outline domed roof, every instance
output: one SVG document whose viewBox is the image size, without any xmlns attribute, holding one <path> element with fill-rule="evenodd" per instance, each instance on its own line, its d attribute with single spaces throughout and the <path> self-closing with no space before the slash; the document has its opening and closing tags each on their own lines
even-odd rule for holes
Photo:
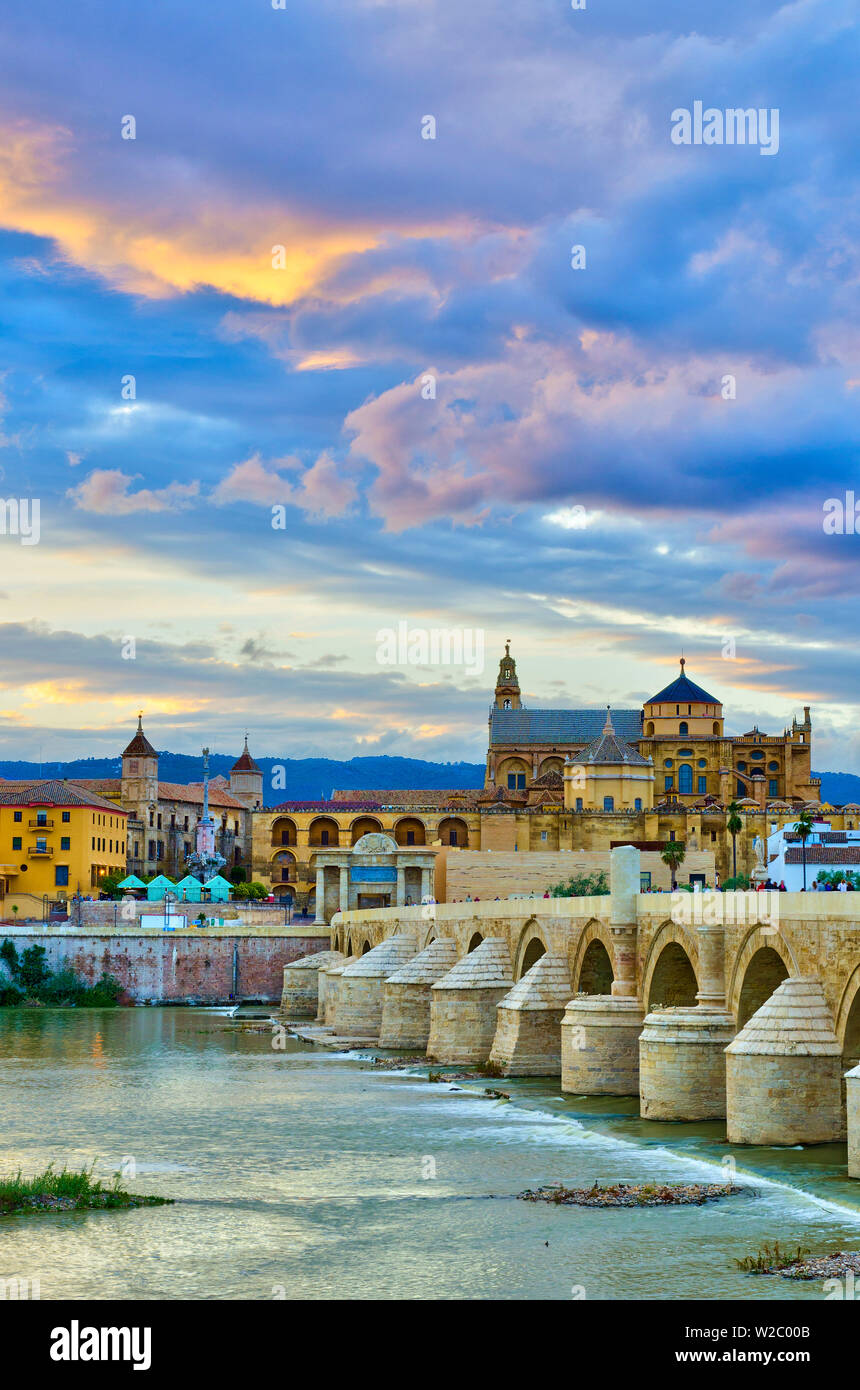
<svg viewBox="0 0 860 1390">
<path fill-rule="evenodd" d="M 680 660 L 681 674 L 670 684 L 646 701 L 646 705 L 675 702 L 682 703 L 703 703 L 711 705 L 721 705 L 720 701 L 701 687 L 689 680 L 684 671 L 685 663 L 683 656 Z"/>
</svg>

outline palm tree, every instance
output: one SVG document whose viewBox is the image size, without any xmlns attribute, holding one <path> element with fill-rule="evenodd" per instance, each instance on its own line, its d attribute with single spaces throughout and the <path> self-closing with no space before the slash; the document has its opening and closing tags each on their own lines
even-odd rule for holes
<svg viewBox="0 0 860 1390">
<path fill-rule="evenodd" d="M 804 810 L 798 818 L 795 826 L 795 830 L 801 840 L 803 875 L 803 891 L 806 891 L 806 844 L 813 830 L 813 818 L 810 810 Z"/>
<path fill-rule="evenodd" d="M 664 846 L 660 853 L 661 860 L 670 867 L 672 878 L 672 890 L 674 891 L 676 887 L 675 874 L 677 869 L 684 860 L 686 852 L 686 847 L 684 841 L 670 840 Z"/>
<path fill-rule="evenodd" d="M 737 801 L 733 800 L 729 805 L 726 829 L 732 838 L 733 864 L 732 877 L 735 881 L 737 877 L 736 854 L 736 837 L 743 827 L 743 822 L 739 813 L 740 809 Z"/>
</svg>

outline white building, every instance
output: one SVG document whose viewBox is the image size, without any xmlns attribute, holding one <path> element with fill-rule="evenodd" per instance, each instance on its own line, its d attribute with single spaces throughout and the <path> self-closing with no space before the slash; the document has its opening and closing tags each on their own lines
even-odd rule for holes
<svg viewBox="0 0 860 1390">
<path fill-rule="evenodd" d="M 814 822 L 812 832 L 806 843 L 806 888 L 810 890 L 820 871 L 852 870 L 860 874 L 860 829 L 833 831 L 829 821 L 819 820 Z M 778 884 L 784 881 L 788 891 L 800 891 L 803 887 L 803 863 L 802 844 L 796 830 L 796 823 L 789 823 L 769 834 L 768 840 L 767 870 L 771 880 Z"/>
</svg>

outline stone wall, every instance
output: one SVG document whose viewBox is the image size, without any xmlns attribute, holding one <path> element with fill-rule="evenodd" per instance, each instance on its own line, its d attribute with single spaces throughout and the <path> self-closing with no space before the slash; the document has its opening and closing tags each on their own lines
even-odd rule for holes
<svg viewBox="0 0 860 1390">
<path fill-rule="evenodd" d="M 327 934 L 314 934 L 308 927 L 291 933 L 268 931 L 245 932 L 216 929 L 191 929 L 184 931 L 75 932 L 67 928 L 38 931 L 6 930 L 20 952 L 32 945 L 43 945 L 50 969 L 69 968 L 90 985 L 106 973 L 120 980 L 127 1002 L 177 1004 L 214 1004 L 246 999 L 274 1002 L 281 999 L 284 966 L 293 960 L 328 947 Z"/>
<path fill-rule="evenodd" d="M 513 893 L 543 893 L 554 885 L 577 874 L 591 874 L 602 871 L 609 878 L 610 850 L 577 851 L 493 852 L 450 849 L 447 854 L 446 873 L 446 897 L 448 902 L 464 901 L 467 896 L 483 899 L 505 899 Z M 714 883 L 714 855 L 709 851 L 689 851 L 676 876 L 678 883 L 688 882 L 690 874 L 704 874 L 708 883 Z M 652 887 L 671 890 L 671 873 L 657 851 L 643 851 L 640 856 L 641 871 L 651 873 Z"/>
</svg>

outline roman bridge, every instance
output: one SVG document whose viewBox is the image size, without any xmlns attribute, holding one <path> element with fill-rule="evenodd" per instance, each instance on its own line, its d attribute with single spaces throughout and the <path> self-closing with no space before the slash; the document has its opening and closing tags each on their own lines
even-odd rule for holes
<svg viewBox="0 0 860 1390">
<path fill-rule="evenodd" d="M 320 1010 L 318 1020 L 336 1035 L 424 1053 L 439 1064 L 487 1065 L 502 1075 L 560 1075 L 562 1091 L 582 1095 L 639 1095 L 642 1116 L 665 1120 L 727 1119 L 730 1143 L 822 1142 L 843 1139 L 856 1092 L 858 1146 L 851 1170 L 860 1173 L 860 897 L 848 893 L 639 893 L 639 851 L 626 845 L 611 852 L 610 893 L 601 897 L 528 899 L 414 906 L 338 913 L 331 923 L 331 952 L 285 969 L 284 1017 Z"/>
</svg>

